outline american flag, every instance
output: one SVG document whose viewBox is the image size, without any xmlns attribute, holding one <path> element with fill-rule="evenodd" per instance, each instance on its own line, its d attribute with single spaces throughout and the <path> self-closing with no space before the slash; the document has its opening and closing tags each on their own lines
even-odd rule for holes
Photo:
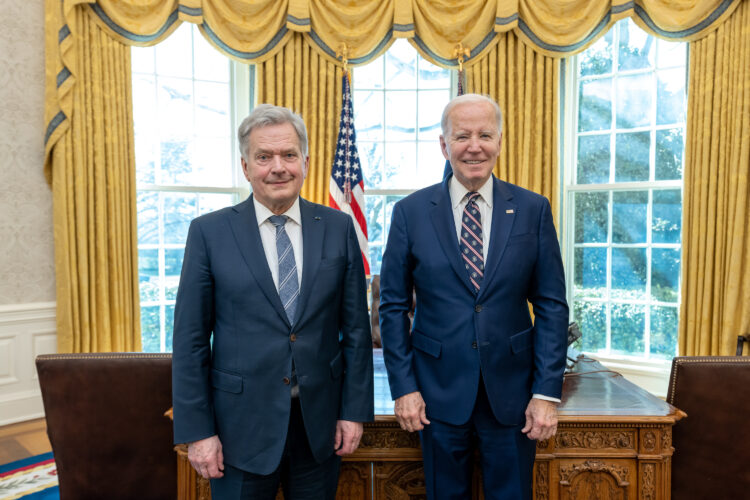
<svg viewBox="0 0 750 500">
<path fill-rule="evenodd" d="M 356 145 L 356 139 L 351 92 L 348 74 L 346 71 L 343 77 L 343 102 L 336 149 L 330 183 L 329 205 L 348 214 L 353 218 L 366 274 L 370 274 L 368 247 L 367 225 L 364 213 L 364 186 L 362 170 Z"/>
<path fill-rule="evenodd" d="M 464 73 L 462 69 L 459 69 L 458 76 L 458 81 L 457 96 L 464 95 L 464 86 L 463 82 L 464 78 Z M 443 179 L 445 179 L 450 175 L 452 175 L 452 167 L 449 160 L 446 160 L 444 171 Z"/>
</svg>

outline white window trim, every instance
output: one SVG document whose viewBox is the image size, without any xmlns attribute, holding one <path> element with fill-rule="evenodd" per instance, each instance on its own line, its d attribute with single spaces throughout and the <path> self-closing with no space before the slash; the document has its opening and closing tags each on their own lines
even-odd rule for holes
<svg viewBox="0 0 750 500">
<path fill-rule="evenodd" d="M 585 185 L 572 185 L 577 154 L 577 141 L 575 113 L 578 105 L 578 94 L 576 73 L 577 69 L 577 56 L 571 56 L 564 61 L 565 69 L 561 82 L 564 86 L 563 129 L 560 135 L 562 142 L 561 160 L 562 176 L 562 220 L 567 222 L 561 225 L 561 245 L 566 271 L 566 287 L 567 299 L 572 311 L 573 292 L 574 240 L 575 236 L 573 231 L 569 230 L 574 216 L 572 199 L 575 192 L 581 191 L 612 190 L 628 190 L 650 188 L 681 188 L 683 183 L 676 181 L 654 181 L 631 183 L 618 183 L 614 185 L 593 184 Z M 598 361 L 607 368 L 617 372 L 633 383 L 659 397 L 666 398 L 671 368 L 671 360 L 649 359 L 640 359 L 622 356 L 587 353 L 588 356 Z"/>
</svg>

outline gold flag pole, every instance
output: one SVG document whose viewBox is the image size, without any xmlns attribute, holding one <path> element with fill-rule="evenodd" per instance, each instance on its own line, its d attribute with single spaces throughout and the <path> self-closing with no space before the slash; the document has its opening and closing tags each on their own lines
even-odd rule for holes
<svg viewBox="0 0 750 500">
<path fill-rule="evenodd" d="M 348 76 L 348 61 L 349 51 L 348 47 L 346 43 L 342 42 L 339 47 L 336 53 L 337 58 L 341 59 L 344 67 L 344 73 Z"/>
<path fill-rule="evenodd" d="M 463 64 L 464 60 L 470 56 L 470 50 L 468 47 L 464 47 L 460 42 L 454 46 L 453 57 L 457 60 L 459 68 L 458 71 L 458 90 L 457 95 L 461 95 L 464 93 L 463 84 Z"/>
</svg>

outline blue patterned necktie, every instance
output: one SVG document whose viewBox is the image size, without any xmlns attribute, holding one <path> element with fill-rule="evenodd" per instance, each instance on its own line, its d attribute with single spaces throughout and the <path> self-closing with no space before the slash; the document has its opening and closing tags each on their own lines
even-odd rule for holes
<svg viewBox="0 0 750 500">
<path fill-rule="evenodd" d="M 285 230 L 286 216 L 273 215 L 268 218 L 276 229 L 276 246 L 278 258 L 278 293 L 290 323 L 293 323 L 299 295 L 299 289 L 296 263 L 294 253 L 289 236 Z"/>
<path fill-rule="evenodd" d="M 478 192 L 471 192 L 467 193 L 468 202 L 465 207 L 462 215 L 461 234 L 459 246 L 464 263 L 470 280 L 478 293 L 483 277 L 484 267 L 481 216 L 476 200 L 480 196 Z"/>
</svg>

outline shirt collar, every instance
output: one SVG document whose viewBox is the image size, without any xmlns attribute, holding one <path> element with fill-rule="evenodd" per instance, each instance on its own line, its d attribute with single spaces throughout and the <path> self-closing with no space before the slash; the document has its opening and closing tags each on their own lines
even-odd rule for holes
<svg viewBox="0 0 750 500">
<path fill-rule="evenodd" d="M 253 200 L 257 222 L 259 226 L 268 220 L 269 216 L 275 215 L 271 210 L 261 203 L 253 196 Z M 299 197 L 297 197 L 291 207 L 281 215 L 287 216 L 291 220 L 301 226 L 301 215 Z"/>
<path fill-rule="evenodd" d="M 457 209 L 459 205 L 464 199 L 469 190 L 452 176 L 449 180 L 449 192 L 453 209 Z M 491 210 L 493 206 L 493 176 L 491 175 L 478 191 L 481 197 Z"/>
</svg>

